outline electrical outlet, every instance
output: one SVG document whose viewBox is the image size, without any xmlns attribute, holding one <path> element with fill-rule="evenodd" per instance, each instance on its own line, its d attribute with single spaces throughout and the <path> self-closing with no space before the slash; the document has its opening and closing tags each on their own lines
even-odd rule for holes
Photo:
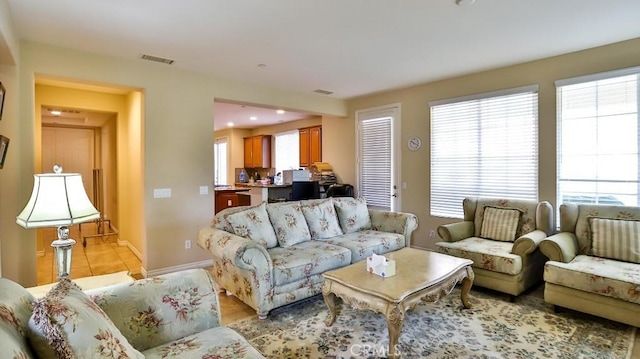
<svg viewBox="0 0 640 359">
<path fill-rule="evenodd" d="M 429 233 L 429 237 L 431 238 L 435 238 L 436 236 L 436 234 L 434 230 L 431 230 Z"/>
<path fill-rule="evenodd" d="M 185 240 L 185 249 L 191 249 L 191 240 Z"/>
</svg>

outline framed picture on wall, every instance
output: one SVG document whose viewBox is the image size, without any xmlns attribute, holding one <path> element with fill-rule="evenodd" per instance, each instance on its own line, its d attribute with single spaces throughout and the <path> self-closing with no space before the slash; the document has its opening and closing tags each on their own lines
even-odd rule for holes
<svg viewBox="0 0 640 359">
<path fill-rule="evenodd" d="M 6 91 L 6 90 L 2 83 L 0 81 L 0 120 L 2 119 L 3 107 L 4 103 L 4 99 Z"/>
<path fill-rule="evenodd" d="M 7 137 L 0 135 L 0 169 L 2 169 L 3 168 L 10 140 Z"/>
</svg>

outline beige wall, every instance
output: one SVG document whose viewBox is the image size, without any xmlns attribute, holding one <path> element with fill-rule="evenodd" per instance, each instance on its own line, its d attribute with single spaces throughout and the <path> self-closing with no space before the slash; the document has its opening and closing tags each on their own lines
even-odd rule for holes
<svg viewBox="0 0 640 359">
<path fill-rule="evenodd" d="M 185 249 L 185 240 L 195 241 L 198 229 L 210 222 L 214 196 L 199 194 L 199 186 L 211 186 L 213 167 L 213 102 L 215 98 L 235 99 L 239 101 L 285 108 L 295 108 L 307 112 L 346 116 L 346 108 L 343 101 L 312 94 L 303 94 L 206 76 L 136 59 L 124 60 L 22 41 L 20 45 L 20 63 L 8 70 L 17 71 L 11 88 L 17 107 L 8 111 L 18 127 L 14 132 L 18 145 L 12 147 L 14 165 L 19 164 L 17 175 L 7 180 L 17 194 L 15 203 L 6 204 L 2 196 L 0 224 L 15 227 L 15 216 L 29 197 L 35 165 L 35 144 L 38 137 L 35 125 L 36 112 L 34 83 L 36 75 L 99 85 L 141 89 L 140 99 L 127 98 L 127 108 L 132 108 L 137 101 L 142 111 L 137 143 L 133 140 L 135 128 L 130 127 L 127 138 L 118 130 L 118 143 L 128 143 L 128 147 L 119 148 L 119 159 L 125 157 L 132 160 L 128 163 L 118 160 L 118 173 L 140 171 L 145 175 L 137 178 L 132 177 L 118 184 L 120 197 L 127 195 L 140 199 L 140 205 L 121 210 L 120 217 L 144 223 L 140 230 L 128 230 L 125 224 L 121 224 L 121 236 L 134 245 L 142 247 L 144 272 L 151 275 L 210 263 L 210 256 L 195 245 L 189 250 Z M 2 237 L 3 248 L 9 248 L 11 253 L 2 252 L 3 274 L 25 285 L 35 284 L 35 232 L 19 229 L 7 245 Z M 155 188 L 171 188 L 172 198 L 158 199 L 152 197 Z M 21 260 L 6 260 L 11 256 L 19 256 Z M 2 170 L 3 177 L 10 172 Z"/>
<path fill-rule="evenodd" d="M 354 115 L 357 110 L 395 103 L 401 103 L 402 118 L 401 122 L 402 158 L 401 165 L 402 181 L 407 182 L 407 189 L 402 191 L 402 210 L 415 213 L 419 216 L 419 227 L 411 241 L 414 246 L 433 248 L 436 240 L 429 238 L 429 231 L 436 229 L 438 225 L 454 221 L 454 219 L 436 218 L 429 215 L 430 142 L 429 101 L 461 96 L 539 83 L 539 200 L 549 200 L 555 207 L 556 183 L 556 132 L 555 80 L 616 69 L 640 65 L 640 38 L 606 46 L 550 58 L 427 84 L 354 99 L 348 101 L 349 120 L 323 121 L 323 134 L 330 138 L 331 143 L 326 146 L 325 157 L 343 177 L 343 181 L 353 181 L 356 177 L 347 177 L 348 169 L 355 168 L 354 142 L 355 136 Z M 423 138 L 423 145 L 420 150 L 413 152 L 406 148 L 406 140 L 414 134 Z"/>
</svg>

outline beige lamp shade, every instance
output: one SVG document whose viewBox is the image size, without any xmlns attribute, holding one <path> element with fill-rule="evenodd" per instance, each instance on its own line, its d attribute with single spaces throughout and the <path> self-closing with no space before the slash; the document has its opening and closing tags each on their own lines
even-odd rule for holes
<svg viewBox="0 0 640 359">
<path fill-rule="evenodd" d="M 81 175 L 76 173 L 49 173 L 34 175 L 34 183 L 32 195 L 24 209 L 17 217 L 16 223 L 25 228 L 70 226 L 75 224 L 94 220 L 100 218 L 100 214 L 90 201 L 84 188 Z"/>
</svg>

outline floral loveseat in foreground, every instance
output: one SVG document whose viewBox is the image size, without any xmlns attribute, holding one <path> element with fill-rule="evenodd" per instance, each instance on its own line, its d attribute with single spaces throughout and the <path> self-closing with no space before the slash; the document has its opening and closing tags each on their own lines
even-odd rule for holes
<svg viewBox="0 0 640 359">
<path fill-rule="evenodd" d="M 560 207 L 560 232 L 542 241 L 540 245 L 541 251 L 550 259 L 546 264 L 544 272 L 545 287 L 544 298 L 549 303 L 640 327 L 640 207 L 615 206 L 609 205 L 563 204 Z"/>
<path fill-rule="evenodd" d="M 322 273 L 363 260 L 373 253 L 382 254 L 409 246 L 412 232 L 417 228 L 417 218 L 414 214 L 373 210 L 369 210 L 363 198 L 340 197 L 323 199 L 263 204 L 252 207 L 234 207 L 223 210 L 216 214 L 210 227 L 201 229 L 198 236 L 198 245 L 213 255 L 214 277 L 217 284 L 256 310 L 259 317 L 265 319 L 270 310 L 320 293 L 323 282 Z"/>
<path fill-rule="evenodd" d="M 63 280 L 41 299 L 37 301 L 23 286 L 4 278 L 0 278 L 0 357 L 17 359 L 38 358 L 165 358 L 173 357 L 207 359 L 232 357 L 237 358 L 264 358 L 246 340 L 230 328 L 220 326 L 220 309 L 214 283 L 205 269 L 194 269 L 83 292 L 70 280 Z"/>
</svg>

